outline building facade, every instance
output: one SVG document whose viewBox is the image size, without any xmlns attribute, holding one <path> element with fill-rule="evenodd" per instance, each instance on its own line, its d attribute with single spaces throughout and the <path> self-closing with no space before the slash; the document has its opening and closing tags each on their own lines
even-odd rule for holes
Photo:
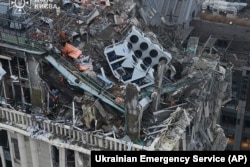
<svg viewBox="0 0 250 167">
<path fill-rule="evenodd" d="M 131 1 L 127 5 L 121 5 L 124 1 L 110 4 L 106 0 L 103 7 L 103 0 L 98 5 L 84 1 L 81 10 L 89 14 L 85 17 L 77 13 L 66 13 L 72 10 L 62 11 L 58 17 L 56 11 L 52 13 L 45 10 L 36 12 L 29 15 L 29 21 L 33 26 L 20 29 L 14 25 L 28 25 L 20 20 L 22 17 L 13 20 L 7 15 L 1 15 L 1 20 L 0 39 L 0 59 L 1 63 L 0 74 L 1 79 L 0 110 L 0 156 L 3 167 L 38 167 L 42 166 L 55 167 L 91 167 L 90 154 L 91 150 L 140 151 L 205 150 L 224 150 L 227 142 L 223 129 L 216 123 L 226 94 L 227 85 L 231 85 L 226 76 L 231 74 L 231 69 L 221 65 L 218 55 L 211 53 L 197 56 L 199 37 L 190 38 L 185 55 L 179 54 L 174 66 L 171 62 L 171 56 L 165 52 L 164 48 L 152 39 L 138 40 L 136 45 L 123 45 L 116 50 L 112 46 L 123 43 L 133 42 L 132 38 L 124 38 L 123 30 L 132 27 L 130 19 L 135 22 L 135 18 L 129 18 L 128 7 L 136 5 Z M 103 81 L 108 81 L 104 68 L 94 69 L 100 66 L 106 66 L 104 46 L 112 48 L 115 54 L 107 55 L 107 59 L 112 58 L 112 64 L 121 61 L 121 55 L 127 54 L 125 48 L 134 47 L 136 50 L 130 48 L 131 56 L 125 64 L 126 74 L 131 75 L 131 69 L 137 67 L 136 60 L 140 63 L 144 61 L 140 57 L 147 58 L 144 62 L 155 65 L 154 82 L 139 89 L 137 81 L 124 90 L 125 85 L 113 78 L 112 83 L 107 86 Z M 175 24 L 188 25 L 192 17 L 196 14 L 201 1 L 170 1 L 157 1 L 157 7 L 163 6 L 164 8 L 156 10 L 164 13 L 165 19 Z M 80 53 L 74 59 L 61 51 L 69 41 L 73 47 L 69 49 Z M 89 32 L 109 31 L 111 26 L 112 32 L 109 39 L 101 39 Z M 95 65 L 90 61 L 80 63 L 90 63 L 92 67 L 85 70 L 81 70 L 75 66 L 80 62 L 90 58 L 94 60 Z M 150 66 L 143 65 L 139 70 L 144 70 L 145 74 L 149 73 L 149 69 L 153 72 Z M 108 29 L 102 25 L 110 20 L 110 14 L 114 18 Z M 121 9 L 121 17 L 117 11 L 118 6 L 126 6 L 126 9 Z M 137 49 L 141 55 L 137 57 L 132 55 Z M 108 11 L 102 11 L 109 5 Z M 144 34 L 141 30 L 135 34 Z M 141 79 L 139 74 L 135 81 Z M 160 57 L 166 58 L 161 62 Z M 62 9 L 69 7 L 63 5 Z M 178 72 L 175 67 L 180 67 Z M 177 72 L 179 77 L 174 77 Z M 110 13 L 110 7 L 114 12 Z M 89 24 L 93 24 L 92 30 Z M 105 61 L 101 60 L 102 55 Z"/>
<path fill-rule="evenodd" d="M 160 0 L 156 1 L 152 0 L 143 0 L 142 3 L 140 12 L 143 17 L 143 18 L 148 25 L 159 25 L 163 23 L 170 25 L 182 25 L 185 27 L 189 27 L 190 25 L 191 20 L 200 12 L 202 4 L 205 0 Z"/>
<path fill-rule="evenodd" d="M 244 69 L 244 67 L 240 69 L 235 69 L 233 73 L 233 83 L 232 88 L 233 94 L 232 101 L 231 101 L 222 107 L 221 112 L 221 124 L 225 132 L 229 139 L 229 144 L 228 142 L 227 150 L 242 150 L 246 151 L 246 150 L 250 151 L 250 113 L 249 102 L 250 98 L 249 93 L 249 68 L 245 67 Z"/>
</svg>

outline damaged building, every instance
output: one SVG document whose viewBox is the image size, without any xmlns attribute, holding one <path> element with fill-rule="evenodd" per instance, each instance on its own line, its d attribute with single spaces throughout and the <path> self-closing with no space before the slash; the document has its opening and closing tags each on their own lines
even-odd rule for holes
<svg viewBox="0 0 250 167">
<path fill-rule="evenodd" d="M 147 5 L 154 1 L 87 0 L 77 1 L 62 0 L 56 3 L 57 9 L 43 9 L 37 10 L 31 7 L 20 12 L 13 6 L 6 2 L 0 1 L 0 78 L 1 82 L 0 109 L 0 133 L 1 139 L 0 152 L 1 162 L 4 167 L 14 166 L 29 167 L 49 166 L 72 167 L 91 166 L 90 156 L 91 150 L 164 151 L 199 151 L 203 150 L 216 151 L 226 150 L 228 140 L 220 124 L 221 108 L 231 102 L 233 85 L 232 77 L 234 66 L 230 63 L 221 61 L 221 55 L 211 42 L 211 37 L 204 44 L 200 45 L 200 37 L 192 34 L 193 27 L 189 23 L 201 8 L 203 0 L 194 4 L 187 1 L 164 1 L 165 6 L 170 12 L 164 14 L 165 19 L 157 17 L 159 23 L 147 23 L 155 9 L 148 10 Z M 158 9 L 161 4 L 154 4 Z"/>
</svg>

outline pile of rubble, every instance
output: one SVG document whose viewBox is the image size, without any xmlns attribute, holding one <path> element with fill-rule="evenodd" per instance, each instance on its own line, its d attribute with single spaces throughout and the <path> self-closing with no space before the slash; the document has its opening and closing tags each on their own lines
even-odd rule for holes
<svg viewBox="0 0 250 167">
<path fill-rule="evenodd" d="M 150 146 L 157 140 L 159 144 L 154 148 L 161 150 L 225 150 L 227 140 L 220 126 L 216 123 L 220 112 L 220 108 L 230 96 L 230 85 L 231 80 L 227 77 L 231 75 L 231 66 L 221 66 L 218 55 L 198 51 L 198 38 L 190 38 L 188 45 L 185 52 L 178 50 L 174 53 L 163 48 L 155 34 L 150 31 L 149 27 L 141 28 L 144 24 L 137 12 L 136 3 L 132 0 L 126 1 L 112 0 L 85 0 L 70 2 L 63 1 L 61 10 L 51 11 L 32 11 L 29 16 L 33 18 L 33 26 L 25 32 L 29 43 L 43 45 L 45 50 L 41 77 L 48 86 L 42 89 L 50 95 L 46 100 L 46 106 L 42 109 L 46 117 L 54 122 L 66 124 L 82 131 L 90 131 L 96 134 L 112 137 L 146 146 Z"/>
</svg>

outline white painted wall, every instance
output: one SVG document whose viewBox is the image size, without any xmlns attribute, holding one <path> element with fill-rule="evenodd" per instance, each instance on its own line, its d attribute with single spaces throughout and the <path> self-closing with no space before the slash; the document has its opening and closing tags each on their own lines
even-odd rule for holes
<svg viewBox="0 0 250 167">
<path fill-rule="evenodd" d="M 51 165 L 50 161 L 51 157 L 49 146 L 49 144 L 42 141 L 37 140 L 38 152 L 39 157 L 39 161 L 40 167 L 50 167 Z"/>
<path fill-rule="evenodd" d="M 8 138 L 10 149 L 11 158 L 13 167 L 53 167 L 52 161 L 51 148 L 52 145 L 43 141 L 35 139 L 33 139 L 23 135 L 16 132 L 8 131 Z M 90 155 L 85 155 L 82 153 L 75 151 L 75 160 L 76 167 L 90 167 Z M 66 167 L 66 160 L 67 162 L 66 155 L 66 149 L 60 146 L 59 151 L 59 159 L 60 163 L 59 166 L 62 167 Z M 11 138 L 14 138 L 18 140 L 18 143 L 20 155 L 20 161 L 16 159 L 15 160 L 14 151 L 14 145 L 11 141 Z M 0 163 L 1 163 L 3 167 L 6 167 L 5 160 L 2 147 L 0 147 L 0 156 L 2 160 Z"/>
</svg>

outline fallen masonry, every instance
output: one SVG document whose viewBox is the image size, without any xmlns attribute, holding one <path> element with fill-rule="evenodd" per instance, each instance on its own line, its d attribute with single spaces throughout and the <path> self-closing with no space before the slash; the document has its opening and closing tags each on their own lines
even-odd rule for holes
<svg viewBox="0 0 250 167">
<path fill-rule="evenodd" d="M 186 46 L 179 46 L 183 41 L 177 41 L 175 47 L 169 47 L 170 43 L 167 31 L 161 31 L 165 28 L 173 28 L 165 25 L 159 29 L 145 25 L 138 15 L 137 3 L 131 0 L 125 2 L 117 0 L 111 1 L 90 1 L 72 2 L 64 1 L 60 6 L 60 10 L 44 10 L 35 11 L 30 9 L 24 19 L 18 18 L 13 20 L 14 15 L 1 15 L 1 29 L 0 54 L 1 62 L 0 71 L 2 91 L 0 102 L 0 127 L 23 135 L 27 137 L 48 143 L 59 148 L 65 148 L 89 155 L 91 150 L 144 150 L 148 151 L 159 150 L 165 151 L 180 150 L 224 150 L 228 140 L 225 136 L 224 131 L 217 122 L 220 115 L 220 107 L 231 99 L 232 64 L 221 63 L 219 54 L 211 45 L 199 46 L 199 37 L 192 36 L 185 40 L 187 44 Z M 140 157 L 147 162 L 147 157 Z M 9 4 L 1 4 L 7 8 Z"/>
</svg>

